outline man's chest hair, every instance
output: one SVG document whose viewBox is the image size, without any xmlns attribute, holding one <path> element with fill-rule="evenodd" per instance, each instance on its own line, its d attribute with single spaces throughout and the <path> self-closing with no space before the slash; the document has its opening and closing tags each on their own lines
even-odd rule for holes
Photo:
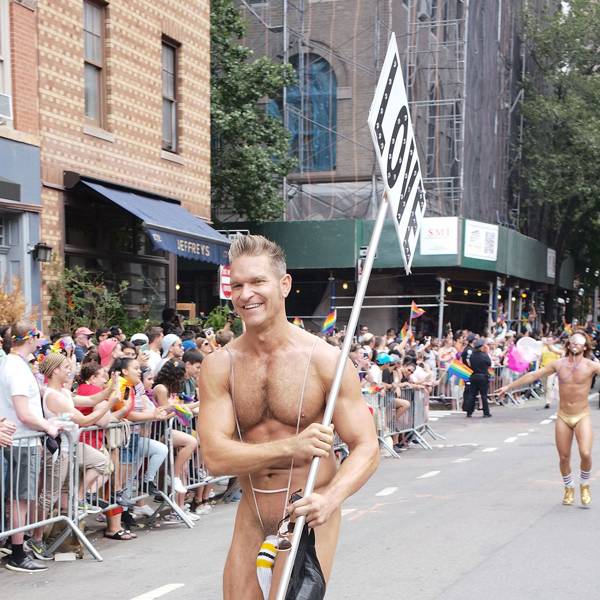
<svg viewBox="0 0 600 600">
<path fill-rule="evenodd" d="M 276 421 L 293 428 L 297 426 L 298 412 L 306 370 L 308 356 L 302 360 L 290 361 L 274 360 L 269 362 L 250 360 L 236 361 L 235 396 L 236 409 L 242 430 L 248 430 L 269 420 Z M 310 365 L 301 409 L 300 424 L 301 430 L 319 418 L 324 408 L 325 396 L 314 365 Z"/>
</svg>

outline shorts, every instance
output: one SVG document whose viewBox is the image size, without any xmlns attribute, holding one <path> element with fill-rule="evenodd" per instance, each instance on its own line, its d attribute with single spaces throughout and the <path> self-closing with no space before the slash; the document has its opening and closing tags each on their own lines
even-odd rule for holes
<svg viewBox="0 0 600 600">
<path fill-rule="evenodd" d="M 31 501 L 36 500 L 38 493 L 38 480 L 40 472 L 41 458 L 41 447 L 38 445 L 34 446 L 13 446 L 1 449 L 6 462 L 8 479 L 3 493 L 8 497 L 9 493 L 13 499 Z"/>
<path fill-rule="evenodd" d="M 92 469 L 96 470 L 100 475 L 104 476 L 109 475 L 111 471 L 110 462 L 107 458 L 104 453 L 85 443 L 79 442 L 76 449 L 78 465 L 85 471 Z"/>
<path fill-rule="evenodd" d="M 124 464 L 132 464 L 137 463 L 140 459 L 139 439 L 140 437 L 139 433 L 132 432 L 130 436 L 129 443 L 124 447 L 120 448 L 120 462 Z"/>
</svg>

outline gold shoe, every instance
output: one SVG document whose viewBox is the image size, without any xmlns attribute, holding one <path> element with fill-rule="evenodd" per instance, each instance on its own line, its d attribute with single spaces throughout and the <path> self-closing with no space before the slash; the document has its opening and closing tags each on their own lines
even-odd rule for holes
<svg viewBox="0 0 600 600">
<path fill-rule="evenodd" d="M 564 491 L 564 495 L 562 503 L 564 505 L 573 505 L 574 501 L 574 492 L 575 488 L 573 487 L 565 486 Z"/>
<path fill-rule="evenodd" d="M 581 504 L 585 507 L 589 507 L 587 506 L 591 505 L 592 500 L 590 491 L 590 487 L 588 484 L 584 485 L 582 485 L 584 484 L 580 485 L 580 490 Z"/>
</svg>

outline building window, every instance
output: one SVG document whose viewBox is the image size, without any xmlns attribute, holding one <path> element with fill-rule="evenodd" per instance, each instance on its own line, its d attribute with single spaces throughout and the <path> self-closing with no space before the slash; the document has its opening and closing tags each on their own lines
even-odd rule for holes
<svg viewBox="0 0 600 600">
<path fill-rule="evenodd" d="M 85 114 L 86 119 L 98 126 L 103 126 L 104 116 L 104 49 L 105 7 L 86 0 L 84 4 L 84 56 Z"/>
<path fill-rule="evenodd" d="M 178 152 L 177 117 L 177 55 L 178 47 L 172 42 L 163 39 L 162 46 L 162 92 L 163 104 L 162 145 L 163 149 L 173 152 Z"/>
<path fill-rule="evenodd" d="M 7 124 L 11 122 L 12 118 L 11 87 L 10 56 L 8 9 L 8 0 L 0 0 L 0 124 Z"/>
<path fill-rule="evenodd" d="M 291 142 L 293 155 L 298 158 L 300 171 L 330 171 L 335 169 L 336 163 L 337 80 L 331 65 L 322 57 L 312 54 L 306 54 L 301 57 L 297 55 L 290 60 L 298 75 L 299 84 L 290 88 L 288 92 L 288 122 L 292 138 Z"/>
</svg>

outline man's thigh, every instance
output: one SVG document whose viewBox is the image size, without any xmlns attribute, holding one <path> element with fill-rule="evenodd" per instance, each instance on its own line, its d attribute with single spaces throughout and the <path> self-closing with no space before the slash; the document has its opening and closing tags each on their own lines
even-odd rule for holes
<svg viewBox="0 0 600 600">
<path fill-rule="evenodd" d="M 246 502 L 242 500 L 239 505 L 236 517 L 232 540 L 223 575 L 223 600 L 264 600 L 258 581 L 256 571 L 256 559 L 261 545 L 264 540 L 263 531 L 256 525 L 256 519 Z"/>
</svg>

